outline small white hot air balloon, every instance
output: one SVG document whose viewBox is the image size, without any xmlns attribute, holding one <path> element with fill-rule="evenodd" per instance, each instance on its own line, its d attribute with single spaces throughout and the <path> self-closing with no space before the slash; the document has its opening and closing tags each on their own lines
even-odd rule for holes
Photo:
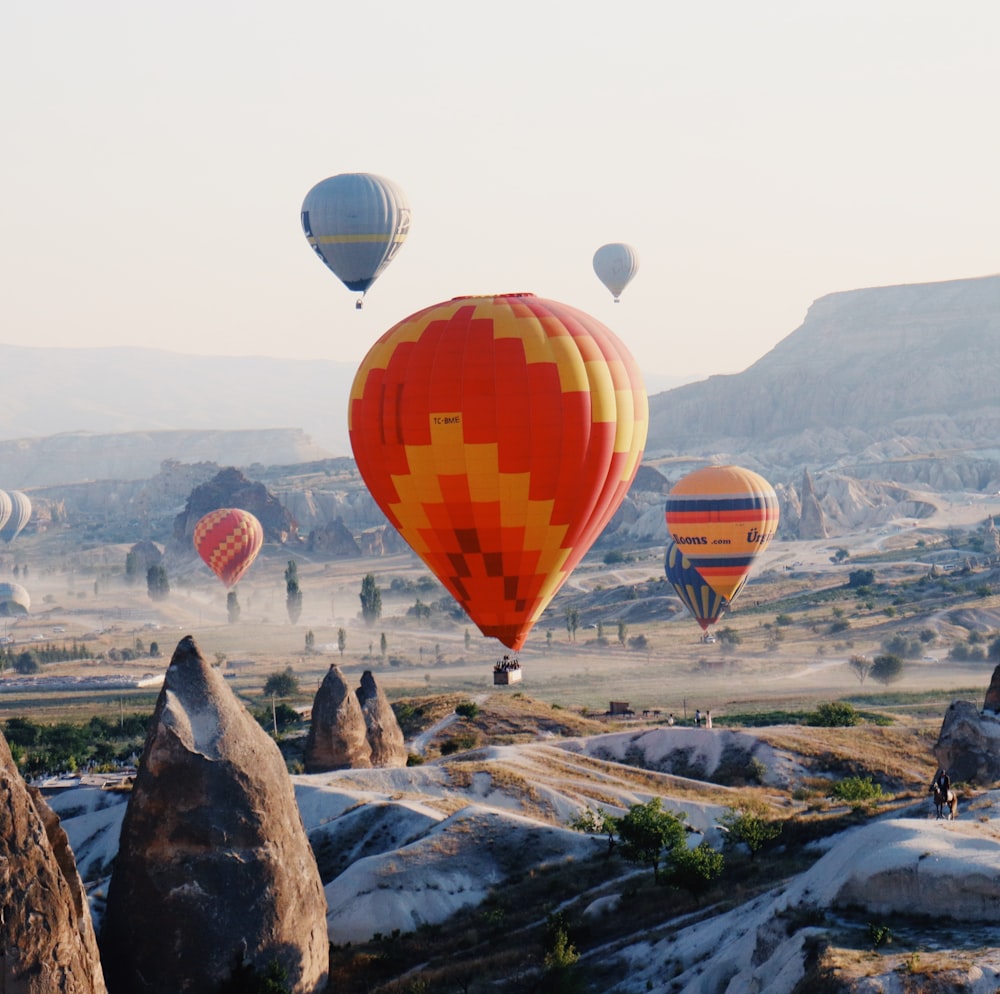
<svg viewBox="0 0 1000 994">
<path fill-rule="evenodd" d="M 613 295 L 616 304 L 624 289 L 637 273 L 639 264 L 636 250 L 626 243 L 610 243 L 602 246 L 595 252 L 593 259 L 593 267 L 597 276 Z"/>
</svg>

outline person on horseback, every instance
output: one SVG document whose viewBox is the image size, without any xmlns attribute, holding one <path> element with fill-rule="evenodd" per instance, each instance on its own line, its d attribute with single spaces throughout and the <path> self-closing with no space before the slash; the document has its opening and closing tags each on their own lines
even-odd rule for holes
<svg viewBox="0 0 1000 994">
<path fill-rule="evenodd" d="M 937 776 L 935 782 L 937 787 L 943 798 L 950 800 L 951 781 L 946 769 L 942 769 Z"/>
</svg>

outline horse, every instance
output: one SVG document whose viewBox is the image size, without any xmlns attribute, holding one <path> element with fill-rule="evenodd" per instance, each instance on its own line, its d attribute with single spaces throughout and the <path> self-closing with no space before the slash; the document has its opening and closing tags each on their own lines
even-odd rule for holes
<svg viewBox="0 0 1000 994">
<path fill-rule="evenodd" d="M 957 818 L 958 810 L 958 805 L 957 796 L 954 790 L 950 788 L 946 792 L 942 791 L 936 779 L 934 780 L 929 788 L 929 792 L 933 793 L 937 819 L 944 817 L 944 808 L 947 806 L 949 810 L 948 816 L 948 820 L 953 820 Z"/>
</svg>

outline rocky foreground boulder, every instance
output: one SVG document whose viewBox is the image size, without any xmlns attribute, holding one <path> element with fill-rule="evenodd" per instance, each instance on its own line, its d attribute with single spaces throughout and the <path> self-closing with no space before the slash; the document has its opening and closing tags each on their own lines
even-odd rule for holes
<svg viewBox="0 0 1000 994">
<path fill-rule="evenodd" d="M 106 994 L 96 939 L 85 894 L 65 832 L 40 795 L 27 787 L 17 770 L 6 740 L 0 735 L 0 947 L 0 990 L 9 994 Z"/>
<path fill-rule="evenodd" d="M 113 994 L 212 994 L 235 975 L 264 977 L 276 967 L 285 974 L 284 988 L 292 994 L 313 994 L 325 986 L 329 964 L 323 889 L 284 762 L 276 745 L 236 699 L 219 672 L 206 662 L 190 635 L 179 642 L 166 673 L 124 820 L 101 935 L 101 951 L 108 988 Z"/>
<path fill-rule="evenodd" d="M 948 771 L 952 783 L 968 782 L 980 787 L 991 787 L 1000 781 L 1000 715 L 990 710 L 979 711 L 972 701 L 955 701 L 949 707 L 944 717 L 938 739 L 933 750 L 938 766 Z"/>
</svg>

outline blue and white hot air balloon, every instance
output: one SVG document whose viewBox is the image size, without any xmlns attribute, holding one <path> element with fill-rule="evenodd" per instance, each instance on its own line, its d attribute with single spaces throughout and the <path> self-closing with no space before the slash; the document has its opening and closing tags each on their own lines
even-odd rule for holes
<svg viewBox="0 0 1000 994">
<path fill-rule="evenodd" d="M 350 290 L 364 295 L 392 260 L 405 240 L 409 231 L 411 211 L 405 195 L 398 185 L 384 177 L 367 173 L 343 173 L 322 180 L 307 193 L 301 209 L 301 223 L 307 240 L 321 260 Z M 355 307 L 362 308 L 362 299 L 358 299 Z"/>
<path fill-rule="evenodd" d="M 599 279 L 613 295 L 615 303 L 618 303 L 622 292 L 637 273 L 639 264 L 638 255 L 635 249 L 624 243 L 611 243 L 601 246 L 595 253 L 593 259 L 593 268 Z"/>
<path fill-rule="evenodd" d="M 32 508 L 30 500 L 25 494 L 19 491 L 11 491 L 9 495 L 11 506 L 11 512 L 6 522 L 0 530 L 0 538 L 9 544 L 18 536 L 30 519 Z"/>
</svg>

